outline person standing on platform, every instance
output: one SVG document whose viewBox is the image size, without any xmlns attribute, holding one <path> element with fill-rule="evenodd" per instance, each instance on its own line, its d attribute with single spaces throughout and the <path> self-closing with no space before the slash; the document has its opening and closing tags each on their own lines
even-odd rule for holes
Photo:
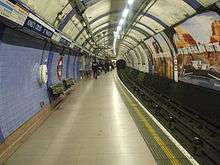
<svg viewBox="0 0 220 165">
<path fill-rule="evenodd" d="M 109 70 L 108 60 L 106 60 L 104 66 L 105 64 L 104 68 L 105 66 L 105 72 L 106 74 Z"/>
<path fill-rule="evenodd" d="M 98 64 L 95 58 L 92 64 L 93 76 L 96 80 L 97 79 L 98 73 Z"/>
</svg>

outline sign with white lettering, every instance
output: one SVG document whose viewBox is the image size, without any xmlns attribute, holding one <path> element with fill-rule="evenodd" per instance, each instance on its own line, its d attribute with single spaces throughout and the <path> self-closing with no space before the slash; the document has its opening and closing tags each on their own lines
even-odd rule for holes
<svg viewBox="0 0 220 165">
<path fill-rule="evenodd" d="M 214 52 L 215 50 L 213 44 L 209 44 L 205 45 L 207 52 Z"/>
<path fill-rule="evenodd" d="M 206 51 L 205 46 L 200 44 L 198 46 L 200 54 L 201 53 L 205 53 Z"/>
<path fill-rule="evenodd" d="M 50 30 L 45 27 L 36 21 L 31 18 L 28 17 L 25 22 L 24 27 L 25 27 L 33 31 L 42 35 L 46 37 L 51 38 L 53 34 L 53 31 Z"/>
<path fill-rule="evenodd" d="M 220 76 L 220 36 L 219 38 L 220 30 L 220 15 L 216 12 L 210 11 L 208 12 L 200 13 L 182 23 L 174 28 L 176 32 L 173 36 L 174 42 L 178 50 L 181 49 L 183 53 L 182 55 L 180 50 L 177 59 L 178 57 L 178 66 L 179 80 L 182 81 L 199 85 L 213 89 L 220 90 L 215 84 L 219 84 Z"/>
</svg>

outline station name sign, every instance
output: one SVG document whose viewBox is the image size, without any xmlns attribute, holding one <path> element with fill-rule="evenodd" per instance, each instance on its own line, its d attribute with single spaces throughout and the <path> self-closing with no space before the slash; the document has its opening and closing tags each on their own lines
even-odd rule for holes
<svg viewBox="0 0 220 165">
<path fill-rule="evenodd" d="M 28 17 L 25 22 L 23 27 L 25 27 L 31 30 L 44 36 L 50 38 L 52 37 L 54 32 L 50 30 L 44 26 L 33 19 L 29 17 Z"/>
</svg>

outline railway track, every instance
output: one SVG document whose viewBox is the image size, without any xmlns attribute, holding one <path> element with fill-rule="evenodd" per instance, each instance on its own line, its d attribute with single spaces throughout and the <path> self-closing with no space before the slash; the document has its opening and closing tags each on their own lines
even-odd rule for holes
<svg viewBox="0 0 220 165">
<path fill-rule="evenodd" d="M 209 165 L 215 165 L 219 164 L 220 160 L 220 131 L 218 127 L 200 116 L 199 113 L 195 113 L 195 111 L 192 111 L 168 97 L 168 96 L 161 94 L 161 92 L 142 82 L 136 77 L 129 76 L 128 72 L 125 71 L 129 68 L 125 69 L 118 70 L 118 75 L 122 81 L 129 89 L 142 103 L 169 131 L 193 156 L 200 164 Z"/>
</svg>

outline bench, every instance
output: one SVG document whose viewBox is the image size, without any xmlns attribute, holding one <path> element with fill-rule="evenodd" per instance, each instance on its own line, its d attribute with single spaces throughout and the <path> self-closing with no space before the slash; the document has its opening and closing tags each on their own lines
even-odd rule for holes
<svg viewBox="0 0 220 165">
<path fill-rule="evenodd" d="M 75 84 L 75 82 L 73 78 L 68 78 L 70 79 L 63 80 L 63 83 L 65 90 L 69 89 L 71 86 Z"/>
<path fill-rule="evenodd" d="M 65 89 L 64 84 L 62 83 L 58 83 L 58 84 L 50 86 L 49 89 L 49 90 L 51 94 L 51 95 L 55 96 L 59 96 L 59 95 L 64 93 Z"/>
</svg>

